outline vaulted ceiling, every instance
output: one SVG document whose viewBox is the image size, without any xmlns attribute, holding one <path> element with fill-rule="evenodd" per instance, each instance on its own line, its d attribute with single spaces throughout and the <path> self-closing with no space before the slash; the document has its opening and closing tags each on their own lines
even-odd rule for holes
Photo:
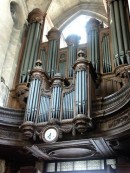
<svg viewBox="0 0 130 173">
<path fill-rule="evenodd" d="M 82 14 L 94 17 L 104 22 L 105 23 L 107 23 L 107 17 L 104 5 L 103 0 L 36 0 L 38 1 L 32 0 L 26 0 L 27 2 L 27 6 L 29 13 L 32 9 L 36 8 L 40 8 L 42 11 L 47 12 L 47 13 L 51 19 L 55 27 L 56 27 L 62 30 L 65 26 L 78 16 Z"/>
</svg>

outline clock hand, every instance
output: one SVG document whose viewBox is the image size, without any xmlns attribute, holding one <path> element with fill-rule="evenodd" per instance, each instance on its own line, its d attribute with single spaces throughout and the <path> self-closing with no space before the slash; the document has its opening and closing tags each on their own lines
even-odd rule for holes
<svg viewBox="0 0 130 173">
<path fill-rule="evenodd" d="M 49 139 L 51 139 L 51 132 L 48 136 Z"/>
</svg>

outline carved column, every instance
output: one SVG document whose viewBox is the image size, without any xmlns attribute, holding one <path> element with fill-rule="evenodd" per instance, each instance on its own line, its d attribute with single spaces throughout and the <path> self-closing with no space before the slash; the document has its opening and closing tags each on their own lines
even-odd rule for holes
<svg viewBox="0 0 130 173">
<path fill-rule="evenodd" d="M 114 58 L 115 62 L 115 66 L 119 66 L 121 64 L 129 63 L 129 52 L 130 48 L 129 43 L 129 36 L 128 27 L 126 27 L 128 22 L 127 20 L 126 11 L 125 13 L 126 8 L 125 6 L 125 2 L 121 0 L 111 0 L 110 3 L 110 24 L 112 33 L 113 49 Z"/>
<path fill-rule="evenodd" d="M 37 121 L 39 111 L 40 99 L 41 86 L 43 77 L 43 71 L 41 65 L 42 65 L 41 61 L 38 60 L 36 63 L 36 67 L 30 72 L 31 80 L 30 84 L 28 97 L 27 102 L 25 113 L 24 119 L 24 123 L 22 124 L 21 128 L 26 136 L 30 138 L 31 136 L 32 138 L 33 133 L 33 129 L 34 125 Z"/>
<path fill-rule="evenodd" d="M 91 89 L 93 88 L 92 84 L 92 80 L 91 75 L 92 67 L 90 63 L 84 58 L 84 53 L 83 51 L 79 51 L 78 54 L 78 58 L 75 64 L 74 63 L 75 77 L 75 115 L 74 122 L 77 129 L 81 133 L 86 131 L 88 127 L 92 126 L 91 125 L 91 111 L 92 93 Z"/>
<path fill-rule="evenodd" d="M 47 37 L 49 41 L 48 56 L 47 68 L 47 72 L 50 77 L 53 77 L 56 72 L 57 72 L 57 68 L 58 64 L 57 65 L 58 59 L 58 54 L 60 39 L 60 35 L 61 35 L 60 31 L 56 28 L 52 28 L 48 33 Z"/>
<path fill-rule="evenodd" d="M 72 77 L 73 75 L 73 71 L 72 66 L 76 60 L 77 58 L 77 48 L 80 38 L 79 36 L 75 35 L 69 35 L 66 39 L 66 40 L 68 47 L 68 77 Z"/>
<path fill-rule="evenodd" d="M 91 61 L 94 68 L 96 72 L 100 72 L 100 58 L 99 43 L 99 29 L 101 25 L 99 21 L 93 18 L 88 21 L 90 22 L 88 22 L 86 27 L 87 31 L 88 49 L 88 56 L 90 60 Z"/>
<path fill-rule="evenodd" d="M 24 83 L 28 82 L 29 78 L 28 72 L 34 68 L 35 63 L 38 58 L 39 49 L 41 37 L 42 36 L 42 32 L 44 24 L 46 14 L 40 11 L 40 9 L 34 9 L 33 11 L 29 13 L 28 18 L 29 19 L 27 19 L 29 23 L 28 28 L 27 38 L 26 39 L 26 43 L 24 51 L 22 63 L 20 77 L 20 83 Z"/>
</svg>

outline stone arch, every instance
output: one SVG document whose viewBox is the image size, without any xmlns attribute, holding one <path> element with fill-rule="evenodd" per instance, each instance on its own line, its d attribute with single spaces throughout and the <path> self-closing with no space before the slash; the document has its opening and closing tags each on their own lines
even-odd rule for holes
<svg viewBox="0 0 130 173">
<path fill-rule="evenodd" d="M 97 7 L 93 6 L 89 7 L 91 8 L 87 7 L 85 4 L 83 5 L 84 4 L 76 6 L 69 10 L 68 10 L 63 14 L 54 20 L 53 22 L 56 27 L 62 31 L 68 24 L 76 18 L 81 15 L 86 15 L 90 16 L 94 18 L 96 18 L 101 21 L 103 21 L 107 26 L 108 20 L 107 22 L 107 17 L 105 15 L 101 15 L 104 13 L 102 9 L 102 6 L 98 9 L 95 8 Z M 95 10 L 93 9 L 97 9 Z"/>
</svg>

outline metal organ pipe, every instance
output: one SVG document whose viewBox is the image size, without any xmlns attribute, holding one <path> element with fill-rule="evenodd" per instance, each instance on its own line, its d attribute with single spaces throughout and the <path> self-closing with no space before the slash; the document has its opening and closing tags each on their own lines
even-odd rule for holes
<svg viewBox="0 0 130 173">
<path fill-rule="evenodd" d="M 45 95 L 42 95 L 41 97 L 40 104 L 40 108 L 39 115 L 37 123 L 47 122 L 48 121 L 50 106 L 50 97 Z"/>
<path fill-rule="evenodd" d="M 82 70 L 81 71 L 77 71 L 76 76 L 76 92 L 75 90 L 76 94 L 76 114 L 84 114 L 88 113 L 86 112 L 86 108 L 87 104 L 86 105 L 87 101 L 87 89 L 86 85 L 87 81 L 87 75 L 86 71 Z"/>
<path fill-rule="evenodd" d="M 119 57 L 118 53 L 119 55 L 118 51 L 119 52 L 118 48 L 117 35 L 116 28 L 115 19 L 114 10 L 113 3 L 111 3 L 110 6 L 111 20 L 110 26 L 111 26 L 112 33 L 112 37 L 114 45 L 113 49 L 114 55 L 115 59 L 114 57 L 115 61 L 115 67 L 117 64 L 117 67 L 120 63 L 119 61 Z"/>
<path fill-rule="evenodd" d="M 43 13 L 38 9 L 34 9 L 33 11 L 29 13 L 28 18 L 29 26 L 29 30 L 27 34 L 27 38 L 24 51 L 22 64 L 20 77 L 20 81 L 21 83 L 26 82 L 28 82 L 29 78 L 28 73 L 28 71 L 32 70 L 33 67 L 38 55 L 38 51 L 40 43 L 40 40 L 42 29 L 41 25 L 45 24 L 43 22 L 45 18 L 45 14 Z"/>
<path fill-rule="evenodd" d="M 115 1 L 111 1 L 110 4 L 111 20 L 112 20 L 111 24 L 112 26 L 111 30 L 112 28 L 113 37 L 117 36 L 117 40 L 115 43 L 115 38 L 113 39 L 115 50 L 118 46 L 119 48 L 117 57 L 120 57 L 117 59 L 116 57 L 116 61 L 115 66 L 117 66 L 121 64 L 128 63 L 129 63 L 129 57 L 128 53 L 129 49 L 129 38 L 128 27 L 125 27 L 128 21 L 127 22 L 127 17 L 125 12 L 125 8 L 126 8 L 124 4 L 127 3 L 124 1 L 119 0 Z M 114 53 L 114 50 L 113 51 Z"/>
<path fill-rule="evenodd" d="M 94 52 L 95 54 L 94 47 L 94 37 L 93 33 L 94 34 L 92 29 L 91 33 L 92 31 L 92 40 L 91 45 L 92 43 L 91 48 L 92 48 L 91 52 L 92 50 L 91 54 L 91 58 L 94 69 L 95 67 L 95 59 Z"/>
<path fill-rule="evenodd" d="M 27 107 L 26 112 L 30 111 L 28 112 L 30 112 L 29 120 L 27 116 L 27 121 L 30 121 L 35 122 L 36 118 L 36 115 L 38 103 L 39 90 L 40 88 L 39 89 L 40 85 L 40 82 L 39 81 L 34 79 L 34 89 L 32 94 L 33 96 L 31 100 L 29 100 L 27 101 L 31 103 L 29 104 L 30 106 L 28 107 L 32 109 L 28 109 Z"/>
<path fill-rule="evenodd" d="M 63 115 L 62 119 L 73 119 L 74 117 L 74 92 L 72 89 L 72 91 L 64 93 L 63 100 Z"/>
<path fill-rule="evenodd" d="M 79 55 L 79 56 L 74 66 L 76 75 L 75 89 L 75 93 L 76 97 L 75 96 L 76 101 L 75 99 L 76 109 L 75 116 L 79 114 L 85 114 L 83 115 L 87 116 L 87 110 L 88 94 L 88 90 L 87 83 L 88 79 L 87 74 L 87 70 L 86 61 L 83 56 L 84 54 L 81 50 L 81 54 L 80 55 L 80 51 L 78 55 Z"/>
<path fill-rule="evenodd" d="M 74 68 L 76 77 L 75 78 L 75 103 L 74 116 L 73 121 L 75 125 L 77 130 L 81 133 L 85 132 L 87 129 L 87 128 L 91 126 L 90 124 L 91 120 L 90 116 L 91 110 L 91 84 L 90 74 L 92 69 L 94 70 L 91 65 L 84 57 L 85 54 L 84 53 L 81 49 L 78 53 L 78 57 L 76 62 L 75 63 L 73 67 Z M 88 94 L 89 91 L 89 96 Z"/>
<path fill-rule="evenodd" d="M 21 83 L 24 82 L 26 73 L 25 68 L 26 70 L 25 64 L 26 66 L 25 60 L 26 62 L 26 55 L 28 48 L 28 46 L 30 38 L 31 31 L 31 27 L 28 26 L 27 40 L 26 41 L 25 48 L 23 56 L 22 65 L 21 70 L 22 68 L 22 74 L 20 78 L 20 81 Z"/>
<path fill-rule="evenodd" d="M 102 41 L 101 45 L 102 43 L 102 53 L 103 65 L 103 72 L 105 72 L 106 66 L 106 62 L 104 61 L 106 61 L 104 57 L 105 57 L 105 53 L 104 44 L 104 37 L 103 37 Z"/>
<path fill-rule="evenodd" d="M 36 67 L 31 71 L 31 80 L 29 89 L 29 93 L 27 101 L 26 109 L 25 113 L 25 117 L 24 121 L 26 122 L 27 121 L 35 123 L 38 117 L 37 117 L 39 106 L 40 95 L 40 91 L 42 80 L 42 74 L 41 61 L 37 61 L 36 63 Z"/>
<path fill-rule="evenodd" d="M 111 66 L 110 52 L 109 37 L 108 33 L 104 33 L 104 34 L 102 38 L 102 44 L 101 42 L 102 46 L 102 51 L 103 65 L 103 73 L 110 72 L 111 72 L 112 69 Z"/>
<path fill-rule="evenodd" d="M 51 117 L 49 118 L 56 119 L 60 119 L 61 102 L 62 92 L 62 87 L 61 89 L 62 85 L 62 79 L 59 73 L 56 73 L 53 80 L 54 80 L 52 86 L 51 102 Z"/>
<path fill-rule="evenodd" d="M 107 40 L 108 50 L 109 64 L 110 72 L 112 71 L 112 65 L 111 61 L 110 48 L 110 38 L 111 37 L 107 36 Z"/>
<path fill-rule="evenodd" d="M 124 4 L 124 2 L 120 1 L 122 0 L 119 0 L 119 4 L 120 14 L 121 22 L 122 32 L 124 44 L 124 49 L 127 59 L 127 63 L 129 63 L 129 55 L 128 57 L 129 43 L 130 45 L 129 38 L 130 37 L 129 34 L 128 27 L 125 27 L 127 23 L 127 21 L 125 16 L 124 7 L 125 9 Z"/>
<path fill-rule="evenodd" d="M 89 48 L 88 53 L 88 55 L 93 66 L 96 71 L 96 72 L 100 72 L 100 57 L 99 44 L 99 40 L 98 33 L 99 29 L 101 26 L 99 21 L 93 18 L 89 20 L 86 26 L 87 31 L 88 35 L 88 50 Z"/>
<path fill-rule="evenodd" d="M 28 65 L 28 70 L 31 70 L 33 67 L 34 61 L 35 63 L 34 56 L 36 50 L 36 46 L 38 43 L 37 44 L 38 35 L 40 27 L 39 25 L 41 24 L 38 23 L 34 23 L 35 25 L 35 27 L 32 39 L 31 44 L 30 51 L 31 49 L 29 57 L 31 57 Z"/>
<path fill-rule="evenodd" d="M 73 77 L 73 71 L 72 66 L 74 63 L 76 59 L 77 49 L 78 44 L 80 39 L 80 37 L 76 35 L 69 35 L 66 39 L 66 43 L 67 41 L 69 55 L 68 60 L 68 77 Z"/>
<path fill-rule="evenodd" d="M 25 46 L 25 50 L 24 53 L 25 51 L 23 58 L 23 63 L 22 61 L 23 64 L 21 70 L 21 71 L 20 77 L 21 75 L 20 79 L 21 77 L 20 82 L 22 83 L 27 81 L 28 71 L 29 57 L 31 56 L 29 56 L 31 49 L 32 40 L 33 38 L 32 39 L 34 32 L 35 24 L 34 23 L 30 26 L 30 30 L 29 41 L 28 39 Z"/>
<path fill-rule="evenodd" d="M 42 65 L 44 70 L 46 71 L 46 53 L 44 49 L 41 49 L 41 53 L 40 58 L 43 64 Z"/>
<path fill-rule="evenodd" d="M 59 30 L 55 28 L 52 28 L 48 33 L 47 37 L 49 41 L 49 44 L 48 57 L 47 65 L 48 67 L 47 71 L 49 76 L 51 77 L 55 76 L 54 75 L 57 71 L 58 54 L 59 44 L 60 36 L 61 34 Z"/>
<path fill-rule="evenodd" d="M 115 1 L 114 4 L 114 9 L 115 15 L 116 21 L 115 19 L 116 24 L 117 34 L 118 41 L 119 51 L 119 56 L 122 63 L 123 65 L 124 63 L 124 58 L 123 45 L 123 41 L 121 27 L 120 14 L 118 9 L 119 9 L 118 5 L 118 1 Z"/>
<path fill-rule="evenodd" d="M 39 52 L 40 44 L 40 40 L 42 31 L 42 27 L 40 23 L 39 28 L 39 30 L 37 39 L 37 43 L 35 48 L 34 57 L 34 62 L 36 62 L 37 58 L 38 56 L 39 58 Z M 32 67 L 33 69 L 35 65 L 35 64 L 33 62 Z"/>
</svg>

